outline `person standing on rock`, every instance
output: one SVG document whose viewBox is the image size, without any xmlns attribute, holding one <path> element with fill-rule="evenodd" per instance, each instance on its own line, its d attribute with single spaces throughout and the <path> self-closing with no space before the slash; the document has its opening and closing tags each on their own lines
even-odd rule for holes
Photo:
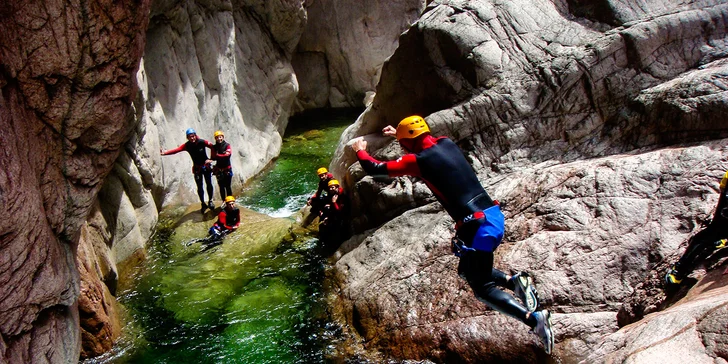
<svg viewBox="0 0 728 364">
<path fill-rule="evenodd" d="M 396 128 L 389 125 L 383 129 L 384 135 L 396 137 L 401 147 L 409 153 L 394 161 L 377 161 L 366 152 L 367 143 L 361 136 L 350 143 L 362 167 L 369 175 L 394 177 L 407 175 L 419 177 L 423 180 L 456 223 L 456 234 L 453 240 L 453 252 L 460 257 L 458 272 L 469 284 L 478 298 L 495 310 L 518 319 L 529 326 L 540 338 L 547 353 L 551 353 L 554 343 L 554 337 L 549 310 L 538 310 L 538 299 L 530 277 L 524 272 L 511 277 L 493 267 L 494 251 L 501 242 L 504 232 L 504 217 L 498 204 L 492 200 L 480 183 L 474 171 L 457 145 L 446 137 L 435 138 L 430 133 L 429 127 L 423 118 L 415 115 L 403 119 Z M 509 294 L 495 286 L 505 287 L 514 291 L 527 306 L 522 305 Z"/>
<path fill-rule="evenodd" d="M 311 207 L 309 213 L 301 224 L 304 227 L 308 226 L 315 218 L 319 216 L 322 208 L 328 195 L 328 185 L 329 181 L 334 180 L 334 176 L 323 166 L 316 171 L 319 181 L 317 190 L 307 201 L 307 205 Z"/>
<path fill-rule="evenodd" d="M 668 286 L 681 284 L 684 278 L 688 276 L 695 268 L 698 263 L 706 258 L 716 250 L 724 248 L 728 245 L 728 172 L 727 170 L 720 183 L 720 194 L 715 212 L 712 220 L 705 228 L 690 238 L 688 246 L 686 250 L 679 260 L 672 266 L 666 274 L 665 279 Z"/>
<path fill-rule="evenodd" d="M 204 214 L 207 208 L 214 210 L 213 197 L 213 188 L 211 179 L 212 169 L 205 148 L 213 149 L 213 144 L 203 139 L 198 138 L 195 130 L 191 128 L 186 130 L 186 137 L 188 141 L 176 148 L 164 151 L 160 148 L 160 153 L 164 156 L 178 153 L 183 151 L 187 151 L 192 159 L 193 165 L 192 170 L 197 187 L 197 191 L 201 204 L 201 208 L 200 212 Z M 207 204 L 205 203 L 203 187 L 203 177 L 206 184 L 209 200 Z"/>
<path fill-rule="evenodd" d="M 216 161 L 212 171 L 216 178 L 220 192 L 221 200 L 225 201 L 226 197 L 232 195 L 231 185 L 233 173 L 230 160 L 232 153 L 231 145 L 225 141 L 225 137 L 222 131 L 218 130 L 214 134 L 215 143 L 212 149 L 210 160 L 206 161 L 209 163 Z M 222 207 L 224 207 L 225 203 L 224 201 Z"/>
</svg>

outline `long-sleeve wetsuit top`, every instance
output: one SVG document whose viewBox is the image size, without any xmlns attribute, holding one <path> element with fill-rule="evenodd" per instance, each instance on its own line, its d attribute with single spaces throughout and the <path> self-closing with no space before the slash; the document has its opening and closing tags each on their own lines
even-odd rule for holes
<svg viewBox="0 0 728 364">
<path fill-rule="evenodd" d="M 333 175 L 331 173 L 327 172 L 326 174 L 326 178 L 322 180 L 319 181 L 317 190 L 311 198 L 316 198 L 322 196 L 322 191 L 327 191 L 328 187 L 328 183 L 329 181 L 334 179 Z"/>
<path fill-rule="evenodd" d="M 221 143 L 215 143 L 212 149 L 211 159 L 216 161 L 215 167 L 218 169 L 227 169 L 231 167 L 230 156 L 231 158 L 232 150 L 231 145 L 225 141 Z"/>
<path fill-rule="evenodd" d="M 163 155 L 167 155 L 174 154 L 184 151 L 188 152 L 193 162 L 193 166 L 198 167 L 204 166 L 206 161 L 208 160 L 207 153 L 205 148 L 213 149 L 213 144 L 203 139 L 198 138 L 196 142 L 191 142 L 189 141 L 183 144 L 176 148 L 163 152 Z"/>
<path fill-rule="evenodd" d="M 467 161 L 459 147 L 449 139 L 445 137 L 435 138 L 428 135 L 423 143 L 424 149 L 420 152 L 405 155 L 395 161 L 382 162 L 371 157 L 364 149 L 357 152 L 357 157 L 363 169 L 370 175 L 395 177 L 407 175 L 421 177 L 452 218 L 457 221 L 477 211 L 484 210 L 492 205 L 492 202 L 479 181 L 472 167 Z"/>
<path fill-rule="evenodd" d="M 339 190 L 337 194 L 330 194 L 326 199 L 326 205 L 327 207 L 323 209 L 323 217 L 332 219 L 336 220 L 348 218 L 349 214 L 349 207 L 350 207 L 348 195 L 344 191 L 343 187 L 339 187 Z M 335 202 L 333 200 L 333 196 L 338 196 Z"/>
<path fill-rule="evenodd" d="M 219 213 L 218 218 L 216 225 L 223 226 L 227 229 L 238 229 L 240 222 L 240 212 L 237 207 L 230 210 L 224 209 Z"/>
</svg>

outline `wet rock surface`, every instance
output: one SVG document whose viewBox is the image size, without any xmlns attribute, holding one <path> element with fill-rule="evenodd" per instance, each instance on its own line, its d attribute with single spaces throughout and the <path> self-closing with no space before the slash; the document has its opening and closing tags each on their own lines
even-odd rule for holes
<svg viewBox="0 0 728 364">
<path fill-rule="evenodd" d="M 9 1 L 0 6 L 0 89 L 0 125 L 3 131 L 0 143 L 0 195 L 4 207 L 0 215 L 0 325 L 0 362 L 46 363 L 75 362 L 79 357 L 80 345 L 78 296 L 81 288 L 76 256 L 80 229 L 89 213 L 95 197 L 133 127 L 130 105 L 136 92 L 134 79 L 144 47 L 144 33 L 148 20 L 150 1 L 84 2 L 69 3 L 60 1 L 30 3 L 19 1 Z"/>
<path fill-rule="evenodd" d="M 673 316 L 654 313 L 619 330 L 620 326 L 668 306 L 687 321 L 704 322 L 727 296 L 714 284 L 703 293 L 715 301 L 688 295 L 686 305 L 656 296 L 664 269 L 681 255 L 684 243 L 712 213 L 717 200 L 718 182 L 728 167 L 725 83 L 725 4 L 714 2 L 642 2 L 638 5 L 609 1 L 593 3 L 612 12 L 595 19 L 581 1 L 553 2 L 435 1 L 428 6 L 421 18 L 400 39 L 399 48 L 384 66 L 373 104 L 344 135 L 332 168 L 336 175 L 345 175 L 357 211 L 377 218 L 358 219 L 358 235 L 343 245 L 336 265 L 334 303 L 368 355 L 445 362 L 460 361 L 548 362 L 537 341 L 525 325 L 490 310 L 476 299 L 456 274 L 457 258 L 448 255 L 452 222 L 417 180 L 365 178 L 346 141 L 364 135 L 375 158 L 392 160 L 402 153 L 392 140 L 381 136 L 380 129 L 414 113 L 424 115 L 435 135 L 447 135 L 461 146 L 490 195 L 502 202 L 507 228 L 504 244 L 497 250 L 495 266 L 505 271 L 531 271 L 545 307 L 553 311 L 557 345 L 553 357 L 564 362 L 598 362 L 610 357 L 617 361 L 653 362 L 665 359 L 655 334 L 645 339 L 654 350 L 639 351 L 637 342 L 647 332 L 632 328 L 648 321 L 667 327 L 664 337 L 680 334 L 685 326 L 666 324 Z M 716 360 L 721 357 L 719 346 L 693 339 L 716 329 L 696 325 L 691 338 L 677 346 Z M 635 312 L 618 314 L 627 305 Z"/>
</svg>

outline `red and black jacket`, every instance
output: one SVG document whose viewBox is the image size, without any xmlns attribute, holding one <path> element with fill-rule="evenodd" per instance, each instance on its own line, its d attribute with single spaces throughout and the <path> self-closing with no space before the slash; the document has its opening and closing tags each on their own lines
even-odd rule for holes
<svg viewBox="0 0 728 364">
<path fill-rule="evenodd" d="M 382 162 L 371 157 L 364 149 L 357 152 L 357 157 L 363 169 L 370 175 L 395 177 L 408 175 L 422 178 L 441 204 L 455 221 L 460 221 L 465 217 L 477 211 L 482 211 L 494 205 L 492 201 L 480 183 L 472 167 L 465 158 L 459 147 L 449 139 L 445 137 L 435 138 L 430 135 L 426 135 L 421 142 L 423 149 L 419 152 L 405 155 L 395 161 Z"/>
<path fill-rule="evenodd" d="M 211 159 L 216 161 L 215 168 L 217 170 L 226 170 L 231 168 L 231 164 L 230 159 L 232 153 L 232 149 L 230 144 L 225 141 L 221 143 L 217 143 L 213 145 L 211 156 L 210 160 Z"/>
<path fill-rule="evenodd" d="M 235 229 L 239 227 L 240 221 L 240 211 L 237 207 L 230 210 L 224 209 L 220 212 L 218 216 L 218 220 L 215 224 L 219 226 L 223 227 L 227 229 Z"/>
<path fill-rule="evenodd" d="M 328 182 L 334 179 L 334 177 L 331 173 L 327 172 L 326 174 L 326 178 L 322 180 L 319 181 L 317 190 L 311 198 L 312 199 L 318 198 L 318 197 L 322 196 L 322 191 L 327 191 L 328 189 Z"/>
</svg>

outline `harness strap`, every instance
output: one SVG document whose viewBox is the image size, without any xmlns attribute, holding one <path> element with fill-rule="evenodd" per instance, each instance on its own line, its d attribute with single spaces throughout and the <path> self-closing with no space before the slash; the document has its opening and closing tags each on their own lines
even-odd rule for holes
<svg viewBox="0 0 728 364">
<path fill-rule="evenodd" d="M 455 227 L 456 231 L 457 230 L 463 225 L 474 220 L 476 220 L 481 219 L 485 217 L 485 215 L 483 211 L 477 211 L 473 213 L 456 222 Z"/>
</svg>

